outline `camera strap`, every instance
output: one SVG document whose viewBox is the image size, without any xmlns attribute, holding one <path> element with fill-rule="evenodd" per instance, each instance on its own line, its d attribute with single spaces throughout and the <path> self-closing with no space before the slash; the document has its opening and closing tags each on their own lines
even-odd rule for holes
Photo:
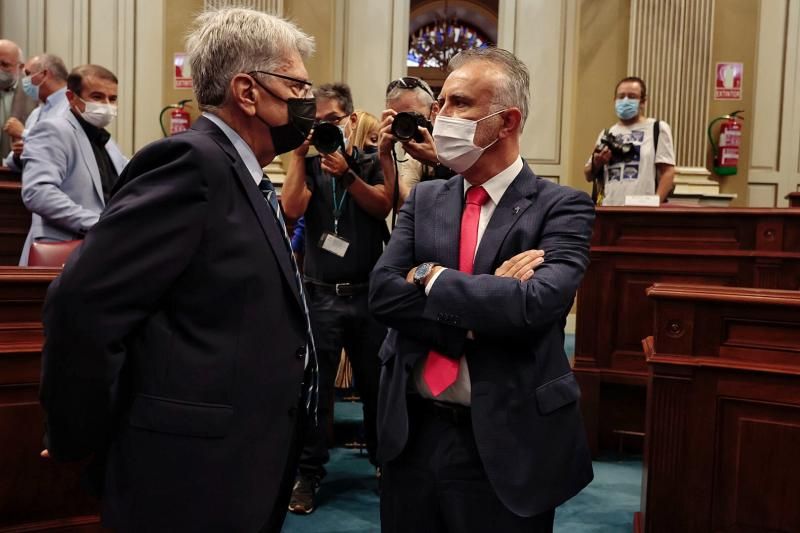
<svg viewBox="0 0 800 533">
<path fill-rule="evenodd" d="M 654 154 L 654 166 L 656 165 L 655 161 L 656 161 L 658 150 L 658 146 L 660 131 L 660 122 L 657 118 L 654 123 L 653 132 Z M 654 170 L 655 181 L 656 191 L 658 190 L 658 186 L 659 178 L 657 165 Z"/>
<path fill-rule="evenodd" d="M 391 227 L 393 231 L 396 225 L 397 211 L 397 205 L 399 198 L 400 191 L 399 188 L 399 182 L 400 178 L 399 173 L 399 169 L 395 145 L 394 143 L 392 146 L 392 157 L 394 165 L 395 173 L 395 177 L 392 200 L 392 212 Z"/>
</svg>

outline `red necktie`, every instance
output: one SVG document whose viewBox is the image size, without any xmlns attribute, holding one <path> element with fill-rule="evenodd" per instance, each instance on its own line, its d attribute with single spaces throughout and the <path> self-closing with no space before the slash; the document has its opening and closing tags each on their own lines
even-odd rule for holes
<svg viewBox="0 0 800 533">
<path fill-rule="evenodd" d="M 462 215 L 459 254 L 459 270 L 472 275 L 474 258 L 478 240 L 478 230 L 481 208 L 490 198 L 484 187 L 470 187 L 466 194 L 466 204 Z M 434 350 L 430 350 L 423 369 L 423 378 L 434 397 L 438 396 L 456 381 L 459 368 L 459 360 L 447 357 Z"/>
</svg>

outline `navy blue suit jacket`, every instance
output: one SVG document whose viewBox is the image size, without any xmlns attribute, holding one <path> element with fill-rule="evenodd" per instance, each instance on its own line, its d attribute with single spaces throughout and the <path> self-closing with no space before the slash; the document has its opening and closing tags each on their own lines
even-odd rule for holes
<svg viewBox="0 0 800 533">
<path fill-rule="evenodd" d="M 266 525 L 287 461 L 304 371 L 306 327 L 303 309 L 284 237 L 262 194 L 230 141 L 214 123 L 201 117 L 188 132 L 153 143 L 136 154 L 125 169 L 109 205 L 47 293 L 44 316 L 45 334 L 41 400 L 47 414 L 50 453 L 57 459 L 76 459 L 93 454 L 104 471 L 103 522 L 118 531 L 254 532 Z"/>
<path fill-rule="evenodd" d="M 526 164 L 500 200 L 477 249 L 472 276 L 458 271 L 460 223 L 464 200 L 464 178 L 418 183 L 401 210 L 389 246 L 371 274 L 370 307 L 377 317 L 391 327 L 380 353 L 382 368 L 379 402 L 379 460 L 390 461 L 403 450 L 409 433 L 405 397 L 410 373 L 417 360 L 433 348 L 454 358 L 465 353 L 470 370 L 472 418 L 475 438 L 487 475 L 502 503 L 519 516 L 531 516 L 555 507 L 580 491 L 593 477 L 590 455 L 578 406 L 579 389 L 564 352 L 564 323 L 587 264 L 595 208 L 587 194 L 537 178 Z M 530 248 L 545 250 L 544 262 L 527 283 L 492 275 L 500 263 Z M 405 280 L 408 270 L 425 261 L 434 261 L 448 267 L 435 281 L 429 296 Z M 474 331 L 475 342 L 464 342 L 468 330 Z"/>
</svg>

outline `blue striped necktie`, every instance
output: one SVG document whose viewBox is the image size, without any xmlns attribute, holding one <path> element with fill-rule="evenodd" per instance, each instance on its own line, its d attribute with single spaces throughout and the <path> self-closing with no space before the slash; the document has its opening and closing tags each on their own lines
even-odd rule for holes
<svg viewBox="0 0 800 533">
<path fill-rule="evenodd" d="M 318 392 L 318 366 L 314 341 L 311 325 L 309 311 L 307 304 L 302 280 L 291 249 L 291 245 L 273 184 L 265 174 L 260 182 L 259 188 L 267 201 L 275 218 L 279 224 L 284 239 L 284 243 L 291 259 L 295 280 L 303 305 L 308 341 L 306 345 L 306 359 L 311 368 L 311 382 L 306 384 L 306 407 L 309 413 L 316 419 Z"/>
</svg>

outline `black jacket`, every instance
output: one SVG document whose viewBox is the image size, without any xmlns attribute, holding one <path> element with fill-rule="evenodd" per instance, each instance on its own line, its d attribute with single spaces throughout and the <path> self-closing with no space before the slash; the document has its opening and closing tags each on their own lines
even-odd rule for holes
<svg viewBox="0 0 800 533">
<path fill-rule="evenodd" d="M 104 463 L 103 523 L 120 531 L 254 532 L 264 525 L 272 508 L 286 460 L 303 375 L 306 338 L 305 320 L 288 253 L 279 227 L 260 191 L 227 137 L 209 120 L 200 118 L 189 132 L 148 145 L 130 161 L 105 212 L 48 292 L 44 315 L 46 342 L 44 350 L 41 400 L 47 414 L 49 447 L 55 459 L 77 459 L 91 454 Z"/>
</svg>

